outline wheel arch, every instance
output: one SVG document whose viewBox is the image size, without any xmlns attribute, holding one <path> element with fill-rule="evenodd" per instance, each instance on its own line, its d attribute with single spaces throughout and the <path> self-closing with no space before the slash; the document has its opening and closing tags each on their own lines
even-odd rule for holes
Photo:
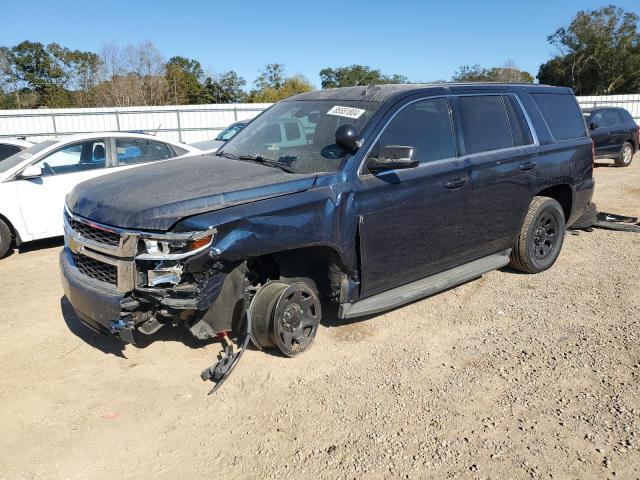
<svg viewBox="0 0 640 480">
<path fill-rule="evenodd" d="M 539 196 L 551 198 L 557 201 L 562 207 L 565 217 L 565 223 L 567 223 L 571 217 L 573 205 L 573 190 L 569 184 L 558 184 L 543 189 L 535 195 Z"/>
<path fill-rule="evenodd" d="M 282 250 L 264 254 L 247 259 L 249 274 L 257 276 L 257 280 L 261 283 L 268 280 L 280 279 L 290 281 L 301 277 L 311 279 L 321 295 L 333 297 L 339 296 L 341 283 L 345 277 L 354 273 L 345 263 L 339 250 L 333 246 L 322 244 Z"/>
<path fill-rule="evenodd" d="M 19 246 L 22 242 L 19 231 L 17 230 L 13 224 L 6 216 L 1 213 L 0 214 L 0 220 L 5 223 L 8 227 L 11 233 L 14 242 L 16 246 Z"/>
</svg>

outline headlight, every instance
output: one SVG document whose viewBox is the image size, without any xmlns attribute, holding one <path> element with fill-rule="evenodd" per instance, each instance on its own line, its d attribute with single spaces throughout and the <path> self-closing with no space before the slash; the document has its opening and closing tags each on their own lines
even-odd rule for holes
<svg viewBox="0 0 640 480">
<path fill-rule="evenodd" d="M 148 234 L 141 238 L 140 252 L 135 258 L 139 260 L 179 260 L 191 256 L 208 248 L 212 243 L 216 233 L 215 229 L 210 229 L 206 231 L 170 234 Z"/>
</svg>

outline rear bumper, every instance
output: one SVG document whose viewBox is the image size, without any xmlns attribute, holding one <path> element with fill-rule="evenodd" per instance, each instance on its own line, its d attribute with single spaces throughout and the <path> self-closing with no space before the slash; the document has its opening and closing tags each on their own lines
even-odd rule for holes
<svg viewBox="0 0 640 480">
<path fill-rule="evenodd" d="M 569 226 L 576 222 L 580 218 L 591 201 L 594 194 L 595 182 L 592 176 L 575 185 L 572 189 L 572 209 L 570 217 L 567 221 L 567 225 Z"/>
<path fill-rule="evenodd" d="M 121 305 L 124 295 L 117 292 L 116 287 L 96 280 L 84 275 L 77 269 L 67 248 L 61 251 L 59 259 L 61 272 L 61 280 L 65 295 L 80 319 L 84 324 L 93 330 L 105 334 L 114 334 L 124 341 L 133 343 L 133 328 L 127 318 L 127 313 L 122 311 Z"/>
</svg>

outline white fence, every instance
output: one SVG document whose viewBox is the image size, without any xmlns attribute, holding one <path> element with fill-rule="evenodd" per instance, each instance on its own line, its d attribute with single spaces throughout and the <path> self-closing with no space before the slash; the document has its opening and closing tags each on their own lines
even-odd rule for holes
<svg viewBox="0 0 640 480">
<path fill-rule="evenodd" d="M 0 137 L 25 137 L 29 140 L 35 142 L 54 136 L 76 133 L 85 133 L 101 131 L 135 131 L 156 132 L 158 137 L 189 143 L 213 139 L 218 132 L 234 121 L 254 118 L 271 104 L 254 103 L 252 104 L 226 104 L 149 107 L 55 109 L 19 110 L 0 110 Z"/>
<path fill-rule="evenodd" d="M 640 124 L 640 94 L 634 94 L 632 95 L 619 95 L 597 96 L 581 96 L 577 97 L 578 102 L 582 108 L 603 107 L 603 106 L 620 107 L 624 108 L 630 112 L 637 124 Z"/>
<path fill-rule="evenodd" d="M 232 104 L 107 108 L 15 110 L 0 110 L 0 137 L 24 137 L 34 142 L 60 135 L 101 131 L 136 131 L 157 132 L 158 137 L 190 143 L 214 138 L 218 132 L 234 121 L 252 118 L 271 105 L 267 103 L 260 104 Z M 577 97 L 580 107 L 613 106 L 622 107 L 630 111 L 636 122 L 640 124 L 640 94 L 632 95 L 588 96 Z"/>
</svg>

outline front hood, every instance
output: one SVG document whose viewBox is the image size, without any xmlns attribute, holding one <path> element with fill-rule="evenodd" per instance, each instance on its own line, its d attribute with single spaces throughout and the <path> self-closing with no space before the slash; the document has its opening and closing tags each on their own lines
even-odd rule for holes
<svg viewBox="0 0 640 480">
<path fill-rule="evenodd" d="M 71 212 L 99 223 L 124 228 L 150 230 L 167 230 L 180 219 L 190 216 L 252 201 L 303 191 L 313 187 L 316 174 L 293 174 L 252 162 L 208 156 L 195 156 L 165 161 L 125 170 L 80 183 L 67 197 L 67 205 Z"/>
</svg>

